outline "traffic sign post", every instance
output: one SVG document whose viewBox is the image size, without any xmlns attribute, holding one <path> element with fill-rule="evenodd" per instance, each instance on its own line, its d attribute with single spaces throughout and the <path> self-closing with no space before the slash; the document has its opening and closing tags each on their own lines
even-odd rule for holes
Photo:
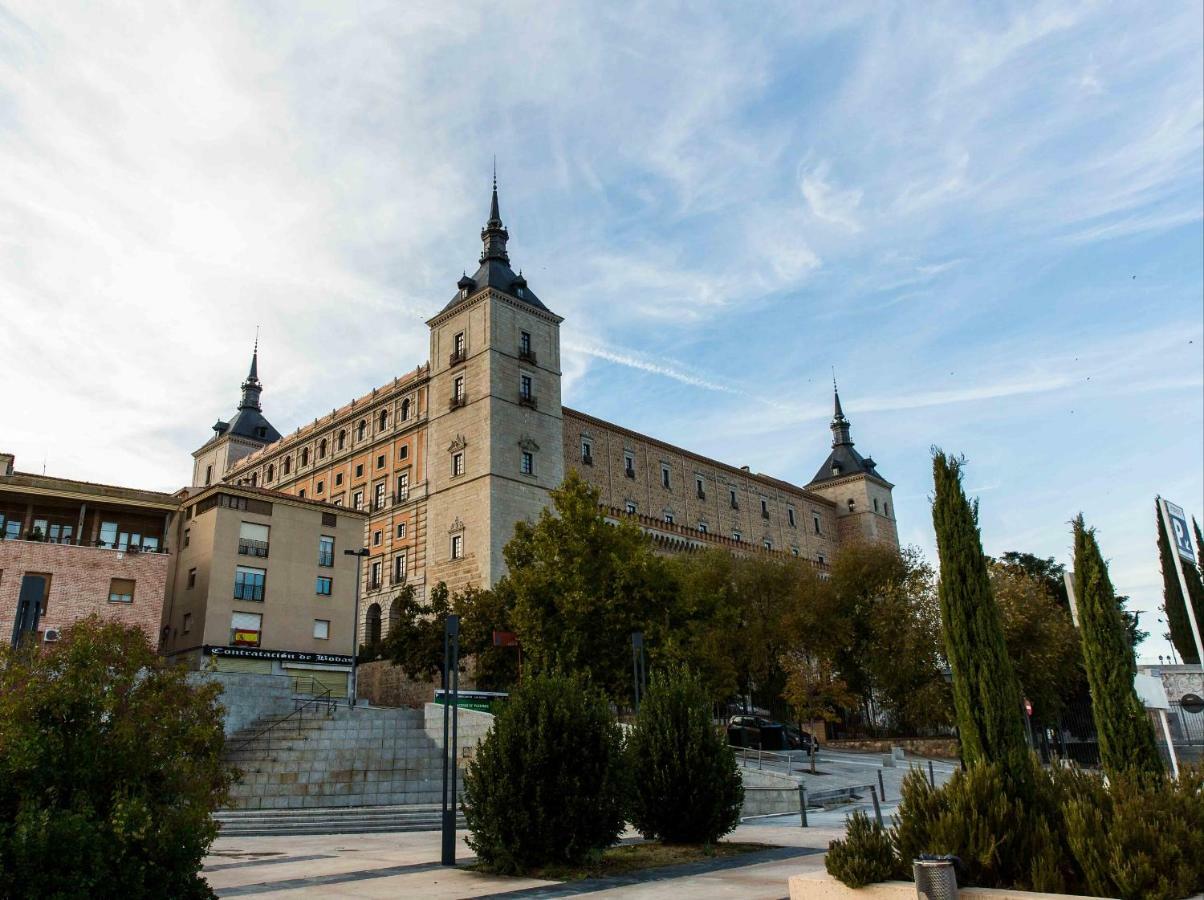
<svg viewBox="0 0 1204 900">
<path fill-rule="evenodd" d="M 1188 529 L 1186 515 L 1183 509 L 1160 497 L 1158 501 L 1163 518 L 1163 523 L 1172 546 L 1175 566 L 1185 609 L 1190 623 L 1198 657 L 1204 668 L 1204 643 L 1194 611 L 1183 568 L 1184 560 L 1194 565 L 1196 561 L 1190 533 Z"/>
</svg>

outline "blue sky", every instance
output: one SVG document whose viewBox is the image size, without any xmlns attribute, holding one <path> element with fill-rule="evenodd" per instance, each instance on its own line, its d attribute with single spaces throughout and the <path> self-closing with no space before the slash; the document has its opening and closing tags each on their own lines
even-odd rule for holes
<svg viewBox="0 0 1204 900">
<path fill-rule="evenodd" d="M 741 465 L 805 483 L 827 454 L 831 372 L 835 366 L 856 442 L 894 483 L 902 539 L 934 555 L 929 508 L 931 444 L 967 455 L 988 553 L 1017 549 L 1067 559 L 1070 520 L 1080 509 L 1098 529 L 1118 587 L 1148 611 L 1161 599 L 1152 520 L 1156 492 L 1204 514 L 1204 49 L 1201 4 L 539 4 L 17 4 L 0 7 L 0 351 L 6 359 L 0 442 L 27 469 L 169 490 L 187 481 L 191 451 L 233 407 L 256 324 L 260 324 L 266 413 L 285 432 L 427 359 L 425 319 L 444 304 L 478 254 L 491 157 L 496 153 L 513 262 L 561 316 L 566 404 Z"/>
</svg>

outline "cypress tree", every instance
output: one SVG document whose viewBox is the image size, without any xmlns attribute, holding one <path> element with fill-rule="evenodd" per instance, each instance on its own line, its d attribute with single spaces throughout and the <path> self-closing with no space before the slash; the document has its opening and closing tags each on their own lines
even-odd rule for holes
<svg viewBox="0 0 1204 900">
<path fill-rule="evenodd" d="M 940 572 L 939 595 L 946 652 L 953 675 L 953 693 L 964 761 L 968 765 L 978 762 L 999 762 L 1016 777 L 1024 780 L 1030 772 L 1023 726 L 1020 689 L 1007 651 L 999 611 L 993 597 L 977 521 L 977 505 L 971 506 L 963 492 L 960 462 L 938 450 L 934 454 L 934 484 L 933 520 L 937 538 Z"/>
<path fill-rule="evenodd" d="M 1117 604 L 1113 588 L 1093 530 L 1087 528 L 1081 513 L 1074 521 L 1074 578 L 1084 662 L 1092 699 L 1092 707 L 1103 767 L 1112 776 L 1127 772 L 1158 774 L 1163 769 L 1152 723 L 1134 688 L 1135 664 L 1125 625 Z"/>
<path fill-rule="evenodd" d="M 1199 664 L 1199 658 L 1176 569 L 1175 552 L 1172 548 L 1161 511 L 1160 504 L 1156 502 L 1159 554 L 1164 586 L 1164 606 L 1172 643 L 1185 664 Z M 1204 588 L 1199 569 L 1184 563 L 1184 574 L 1197 622 L 1204 628 Z M 1199 530 L 1197 525 L 1196 534 L 1199 545 Z"/>
</svg>

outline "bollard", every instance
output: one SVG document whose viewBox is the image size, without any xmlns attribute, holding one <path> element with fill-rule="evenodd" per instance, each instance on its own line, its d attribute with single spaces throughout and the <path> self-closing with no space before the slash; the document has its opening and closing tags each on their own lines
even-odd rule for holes
<svg viewBox="0 0 1204 900">
<path fill-rule="evenodd" d="M 935 788 L 935 783 L 934 768 L 932 760 L 929 760 L 928 763 L 930 786 Z"/>
<path fill-rule="evenodd" d="M 804 828 L 808 827 L 807 811 L 806 790 L 804 785 L 800 784 L 798 789 L 799 791 L 800 815 L 800 826 Z"/>
<path fill-rule="evenodd" d="M 880 828 L 883 827 L 883 819 L 876 787 L 871 786 L 871 794 L 876 820 Z"/>
<path fill-rule="evenodd" d="M 880 797 L 883 802 L 886 800 L 885 793 L 884 783 L 882 771 L 878 769 L 878 778 L 880 794 Z"/>
</svg>

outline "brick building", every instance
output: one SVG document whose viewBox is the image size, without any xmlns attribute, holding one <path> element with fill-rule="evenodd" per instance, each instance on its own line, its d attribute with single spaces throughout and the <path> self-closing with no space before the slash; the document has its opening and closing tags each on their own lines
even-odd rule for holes
<svg viewBox="0 0 1204 900">
<path fill-rule="evenodd" d="M 0 634 L 14 643 L 19 639 L 52 640 L 63 627 L 91 614 L 142 628 L 152 643 L 158 639 L 166 585 L 172 568 L 167 538 L 179 502 L 170 494 L 15 472 L 12 455 L 0 454 Z"/>
<path fill-rule="evenodd" d="M 898 544 L 890 484 L 855 448 L 837 395 L 830 455 L 810 483 L 798 485 L 708 458 L 561 405 L 560 321 L 511 267 L 495 184 L 477 271 L 458 280 L 455 294 L 429 322 L 429 361 L 281 438 L 263 417 L 255 355 L 236 418 L 217 424 L 213 437 L 195 453 L 193 484 L 227 483 L 260 486 L 367 512 L 364 540 L 370 554 L 364 572 L 361 639 L 379 635 L 402 584 L 413 584 L 420 593 L 442 580 L 453 589 L 493 585 L 504 573 L 502 550 L 518 521 L 534 519 L 571 468 L 600 488 L 603 508 L 610 517 L 631 517 L 665 549 L 719 546 L 736 552 L 793 554 L 823 566 L 842 543 L 860 539 Z"/>
</svg>

